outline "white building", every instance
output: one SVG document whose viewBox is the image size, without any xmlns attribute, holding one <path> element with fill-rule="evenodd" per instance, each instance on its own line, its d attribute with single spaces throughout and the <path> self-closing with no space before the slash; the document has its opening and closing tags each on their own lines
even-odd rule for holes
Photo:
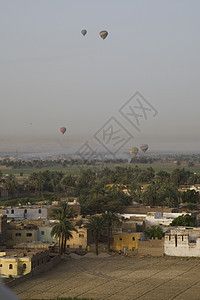
<svg viewBox="0 0 200 300">
<path fill-rule="evenodd" d="M 145 218 L 146 226 L 158 225 L 165 226 L 169 226 L 174 219 L 180 216 L 187 214 L 191 215 L 191 213 L 184 213 L 186 212 L 180 213 L 171 213 L 153 212 L 147 212 L 147 214 L 119 214 L 119 216 L 126 218 L 124 219 L 137 218 Z"/>
<path fill-rule="evenodd" d="M 165 226 L 169 226 L 174 219 L 180 216 L 187 214 L 191 215 L 191 213 L 171 213 L 153 212 L 148 212 L 146 218 L 146 226 L 159 225 Z"/>
<path fill-rule="evenodd" d="M 30 219 L 34 220 L 41 219 L 47 219 L 47 208 L 41 207 L 11 207 L 13 208 L 1 209 L 0 208 L 0 212 L 5 215 L 7 215 L 7 219 Z"/>
<path fill-rule="evenodd" d="M 184 227 L 178 227 L 170 230 L 170 232 L 165 234 L 164 243 L 164 252 L 166 255 L 173 256 L 184 256 L 189 257 L 191 256 L 196 257 L 200 257 L 200 228 Z"/>
<path fill-rule="evenodd" d="M 194 185 L 190 187 L 190 190 L 196 190 L 194 191 L 200 193 L 200 186 L 196 186 Z"/>
</svg>

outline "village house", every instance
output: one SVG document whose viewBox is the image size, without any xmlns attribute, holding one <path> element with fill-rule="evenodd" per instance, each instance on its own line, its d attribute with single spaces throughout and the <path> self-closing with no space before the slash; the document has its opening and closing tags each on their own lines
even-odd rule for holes
<svg viewBox="0 0 200 300">
<path fill-rule="evenodd" d="M 31 224 L 27 224 L 19 223 L 19 224 L 15 222 L 9 222 L 7 226 L 7 238 L 6 245 L 7 247 L 11 247 L 18 244 L 25 243 L 33 243 L 34 241 L 38 241 L 37 240 L 38 233 L 37 235 L 38 227 L 35 225 Z"/>
<path fill-rule="evenodd" d="M 194 190 L 199 193 L 200 193 L 200 185 L 199 184 L 196 184 L 192 185 L 185 185 L 179 186 L 178 190 L 181 192 L 184 192 L 188 190 Z"/>
<path fill-rule="evenodd" d="M 196 257 L 200 257 L 200 228 L 184 227 L 179 227 L 171 229 L 168 233 L 165 233 L 164 244 L 164 251 L 165 255 L 174 256 L 184 256 L 188 257 L 192 256 Z"/>
<path fill-rule="evenodd" d="M 81 210 L 80 203 L 76 200 L 78 199 L 73 199 L 73 201 L 69 201 L 67 202 L 70 208 L 73 209 L 73 210 L 75 214 L 75 215 L 79 216 L 81 214 Z"/>
<path fill-rule="evenodd" d="M 10 219 L 27 219 L 32 220 L 43 219 L 47 219 L 47 208 L 43 207 L 37 207 L 33 206 L 35 207 L 15 207 L 4 209 L 2 208 L 0 211 L 2 214 L 7 215 L 7 218 Z"/>
<path fill-rule="evenodd" d="M 61 198 L 60 201 L 54 201 L 52 202 L 52 206 L 48 208 L 48 215 L 50 215 L 52 211 L 52 210 L 54 207 L 59 205 L 61 200 L 61 202 L 66 202 L 68 205 L 73 211 L 76 216 L 80 216 L 81 211 L 80 204 L 77 200 L 77 198 L 70 199 L 66 198 Z"/>
<path fill-rule="evenodd" d="M 28 273 L 34 268 L 44 263 L 48 262 L 50 258 L 50 254 L 49 250 L 41 251 L 34 251 L 18 250 L 14 249 L 16 250 L 5 250 L 4 252 L 0 252 L 0 273 L 2 277 L 8 277 L 10 276 L 15 277 L 19 277 Z"/>
<path fill-rule="evenodd" d="M 119 216 L 125 220 L 135 220 L 135 222 L 140 221 L 138 222 L 144 221 L 146 227 L 154 225 L 167 226 L 169 226 L 174 219 L 180 216 L 187 214 L 191 215 L 191 213 L 181 212 L 182 213 L 166 212 L 148 212 L 145 214 L 119 214 Z"/>
<path fill-rule="evenodd" d="M 81 226 L 75 226 L 77 232 L 73 231 L 72 234 L 73 237 L 66 241 L 66 248 L 75 249 L 80 249 L 87 250 L 88 240 L 88 230 L 85 228 Z"/>
<path fill-rule="evenodd" d="M 141 234 L 139 233 L 121 233 L 117 234 L 114 234 L 113 237 L 113 242 L 112 249 L 115 251 L 121 251 L 125 253 L 129 251 L 134 251 L 138 249 L 138 240 L 142 239 L 141 238 Z"/>
<path fill-rule="evenodd" d="M 50 225 L 51 224 L 43 224 L 43 225 L 38 227 L 37 236 L 37 241 L 44 242 L 44 243 L 48 243 L 57 242 L 58 244 L 58 239 L 54 237 L 51 236 L 51 232 L 52 228 Z"/>
<path fill-rule="evenodd" d="M 142 232 L 145 230 L 145 226 L 146 216 L 144 215 L 137 215 L 133 216 L 129 215 L 131 216 L 126 218 L 124 216 L 120 217 L 120 221 L 121 221 L 119 225 L 114 225 L 112 229 L 112 232 L 115 233 L 125 233 L 138 232 Z"/>
</svg>

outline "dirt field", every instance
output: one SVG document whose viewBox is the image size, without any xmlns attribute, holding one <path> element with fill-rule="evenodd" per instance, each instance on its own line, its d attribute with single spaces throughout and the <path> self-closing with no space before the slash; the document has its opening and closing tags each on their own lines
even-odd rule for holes
<svg viewBox="0 0 200 300">
<path fill-rule="evenodd" d="M 146 257 L 142 258 L 135 257 L 131 258 L 118 256 L 108 257 L 99 257 L 88 256 L 79 258 L 67 258 L 48 273 L 44 273 L 37 277 L 30 279 L 23 283 L 21 283 L 13 288 L 16 294 L 22 299 L 46 299 L 71 296 L 92 298 L 106 300 L 104 299 L 114 300 L 147 299 L 145 300 L 157 299 L 161 300 L 166 299 L 186 300 L 200 299 L 200 259 L 194 258 L 157 258 Z"/>
</svg>

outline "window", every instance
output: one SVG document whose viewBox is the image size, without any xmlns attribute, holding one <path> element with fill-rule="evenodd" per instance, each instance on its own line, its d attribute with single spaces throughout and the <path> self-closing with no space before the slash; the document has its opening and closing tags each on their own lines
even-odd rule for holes
<svg viewBox="0 0 200 300">
<path fill-rule="evenodd" d="M 122 238 L 120 238 L 120 241 L 122 241 Z"/>
<path fill-rule="evenodd" d="M 83 238 L 84 236 L 84 234 L 79 234 L 79 237 Z"/>
<path fill-rule="evenodd" d="M 67 248 L 70 248 L 70 245 L 67 245 Z"/>
<path fill-rule="evenodd" d="M 2 267 L 2 264 L 0 264 L 0 267 Z"/>
<path fill-rule="evenodd" d="M 41 209 L 40 210 L 39 208 L 38 213 L 41 214 Z"/>
<path fill-rule="evenodd" d="M 175 235 L 175 247 L 177 247 L 177 235 Z"/>
<path fill-rule="evenodd" d="M 14 209 L 12 209 L 11 212 L 11 214 L 14 214 Z"/>
<path fill-rule="evenodd" d="M 27 269 L 26 268 L 26 264 L 24 262 L 23 266 L 23 270 Z"/>
<path fill-rule="evenodd" d="M 27 237 L 31 237 L 32 235 L 32 233 L 27 233 L 26 235 Z"/>
<path fill-rule="evenodd" d="M 41 235 L 44 235 L 44 231 L 41 231 Z"/>
<path fill-rule="evenodd" d="M 13 269 L 13 265 L 11 264 L 9 264 L 9 269 Z"/>
<path fill-rule="evenodd" d="M 169 235 L 169 242 L 171 239 L 171 235 Z"/>
<path fill-rule="evenodd" d="M 182 235 L 182 240 L 183 242 L 184 238 Z"/>
<path fill-rule="evenodd" d="M 132 237 L 132 240 L 135 241 L 135 237 Z"/>
<path fill-rule="evenodd" d="M 82 245 L 79 245 L 79 248 L 82 249 Z"/>
<path fill-rule="evenodd" d="M 27 209 L 25 209 L 24 211 L 25 215 L 27 213 Z"/>
<path fill-rule="evenodd" d="M 16 233 L 16 236 L 21 236 L 21 233 Z"/>
</svg>

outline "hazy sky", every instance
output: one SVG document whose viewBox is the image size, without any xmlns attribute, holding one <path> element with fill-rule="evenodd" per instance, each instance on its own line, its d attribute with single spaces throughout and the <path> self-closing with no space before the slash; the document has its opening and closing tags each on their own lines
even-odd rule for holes
<svg viewBox="0 0 200 300">
<path fill-rule="evenodd" d="M 130 132 L 134 138 L 121 148 L 125 151 L 132 145 L 138 146 L 142 143 L 149 143 L 151 151 L 162 150 L 200 151 L 200 36 L 200 1 L 196 0 L 123 0 L 108 0 L 104 1 L 86 0 L 0 0 L 0 34 L 1 38 L 0 57 L 0 151 L 10 151 L 17 149 L 21 151 L 56 151 L 62 149 L 74 151 L 87 141 L 94 142 L 94 135 L 112 116 Z M 119 112 L 120 107 L 138 90 L 158 112 L 156 116 L 149 115 L 141 125 L 140 132 L 134 129 L 131 125 Z M 100 30 L 108 30 L 109 36 L 103 41 L 99 36 Z M 61 126 L 68 127 L 65 136 L 58 131 Z M 81 29 L 87 29 L 88 33 L 84 38 L 81 34 Z"/>
</svg>

